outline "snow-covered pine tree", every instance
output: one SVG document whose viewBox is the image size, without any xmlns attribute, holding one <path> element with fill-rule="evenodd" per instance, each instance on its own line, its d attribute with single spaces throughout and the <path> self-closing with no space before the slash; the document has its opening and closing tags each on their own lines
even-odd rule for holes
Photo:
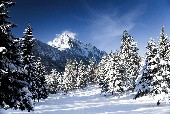
<svg viewBox="0 0 170 114">
<path fill-rule="evenodd" d="M 45 79 L 45 68 L 42 64 L 41 62 L 41 58 L 39 56 L 35 64 L 36 66 L 35 65 L 36 71 L 35 70 L 36 78 L 36 92 L 38 93 L 37 96 L 38 102 L 39 100 L 39 99 L 43 98 L 44 99 L 48 97 L 48 92 L 46 86 L 47 85 Z"/>
<path fill-rule="evenodd" d="M 156 96 L 155 98 L 157 98 L 158 102 L 161 100 L 165 100 L 166 98 L 167 102 L 169 100 L 168 96 L 169 90 L 168 85 L 164 78 L 162 74 L 163 74 L 162 67 L 162 63 L 160 62 L 161 60 L 158 52 L 158 48 L 157 48 L 155 43 L 153 39 L 151 39 L 148 43 L 146 55 L 145 64 L 143 68 L 141 76 L 138 79 L 136 89 L 135 89 L 137 93 L 135 96 L 135 99 L 139 97 L 146 96 L 144 95 L 149 95 L 153 97 Z"/>
<path fill-rule="evenodd" d="M 164 27 L 164 25 L 161 29 L 160 35 L 158 43 L 158 52 L 161 60 L 162 68 L 161 66 L 162 70 L 163 73 L 162 74 L 163 76 L 166 80 L 168 84 L 168 85 L 170 89 L 170 63 L 169 65 L 170 61 L 170 56 L 169 58 L 170 54 L 170 45 L 168 37 L 165 33 Z"/>
<path fill-rule="evenodd" d="M 136 83 L 136 80 L 140 73 L 140 67 L 141 67 L 140 63 L 141 59 L 138 54 L 138 50 L 139 50 L 137 46 L 137 42 L 132 42 L 131 47 L 130 57 L 129 68 L 127 70 L 128 76 L 130 81 L 128 85 L 129 86 L 129 90 L 132 90 L 133 91 L 135 87 Z"/>
<path fill-rule="evenodd" d="M 108 93 L 112 92 L 113 88 L 113 82 L 116 74 L 115 73 L 115 64 L 113 60 L 114 56 L 114 54 L 111 50 L 111 53 L 109 54 L 107 59 L 109 60 L 105 63 L 105 68 L 106 72 L 105 76 L 106 76 L 104 79 L 102 87 L 102 89 L 101 93 L 104 93 L 102 92 L 107 93 Z"/>
<path fill-rule="evenodd" d="M 105 69 L 107 61 L 107 57 L 108 56 L 104 55 L 103 56 L 97 67 L 98 69 L 98 73 L 96 79 L 100 86 L 102 87 L 103 83 L 104 85 L 104 80 L 106 76 L 106 69 Z"/>
<path fill-rule="evenodd" d="M 65 86 L 65 90 L 63 90 L 67 93 L 68 90 L 72 90 L 76 88 L 75 86 L 77 82 L 77 79 L 78 75 L 77 77 L 78 67 L 77 68 L 78 64 L 76 60 L 72 61 L 71 60 L 67 60 L 66 67 L 65 65 L 65 70 L 63 74 L 63 83 Z"/>
<path fill-rule="evenodd" d="M 33 56 L 32 49 L 34 45 L 35 41 L 35 38 L 33 37 L 32 30 L 30 23 L 29 22 L 24 32 L 22 33 L 24 34 L 23 38 L 20 39 L 21 46 L 23 53 L 22 52 L 23 58 L 23 62 L 24 68 L 25 68 L 27 72 L 25 77 L 27 82 L 29 83 L 29 89 L 31 92 L 33 96 L 34 101 L 37 98 L 38 94 L 36 91 L 37 87 L 36 86 L 36 72 L 35 57 Z"/>
<path fill-rule="evenodd" d="M 33 37 L 32 28 L 29 22 L 26 28 L 24 33 L 24 37 L 20 39 L 21 41 L 21 46 L 23 53 L 23 61 L 24 67 L 27 71 L 27 73 L 25 77 L 27 81 L 30 85 L 29 84 L 29 89 L 31 92 L 33 96 L 33 99 L 36 100 L 36 99 L 38 100 L 42 98 L 46 98 L 48 95 L 46 94 L 48 94 L 45 88 L 44 89 L 45 85 L 45 78 L 42 70 L 44 70 L 39 68 L 38 63 L 41 67 L 40 62 L 41 61 L 37 61 L 37 66 L 36 63 L 35 56 L 33 56 L 32 49 L 35 44 L 35 38 Z M 39 74 L 40 73 L 42 74 Z M 43 94 L 45 95 L 42 95 Z"/>
<path fill-rule="evenodd" d="M 139 73 L 140 63 L 139 65 L 140 61 L 140 56 L 139 58 L 138 54 L 137 50 L 138 52 L 137 44 L 138 43 L 134 42 L 133 38 L 128 34 L 126 30 L 123 33 L 123 35 L 121 41 L 120 54 L 122 65 L 120 66 L 124 67 L 123 69 L 125 70 L 123 76 L 124 74 L 123 80 L 125 80 L 124 85 L 125 83 L 124 91 L 132 90 L 133 91 L 135 83 L 135 81 Z"/>
<path fill-rule="evenodd" d="M 86 87 L 88 79 L 88 77 L 86 76 L 88 76 L 86 72 L 86 68 L 87 70 L 86 66 L 82 60 L 81 59 L 78 65 L 77 79 L 75 80 L 77 80 L 76 87 L 78 88 L 82 88 Z"/>
<path fill-rule="evenodd" d="M 15 4 L 11 1 L 13 0 L 1 0 L 0 3 L 0 49 L 2 50 L 0 53 L 0 108 L 11 108 L 25 110 L 25 109 L 29 111 L 34 109 L 33 108 L 32 95 L 30 91 L 28 89 L 29 84 L 25 81 L 25 71 L 22 67 L 22 65 L 20 53 L 19 48 L 20 50 L 19 44 L 17 39 L 14 39 L 14 38 L 11 32 L 11 27 L 12 29 L 15 25 L 8 21 L 6 18 L 10 18 L 9 13 L 10 12 L 6 9 L 8 8 L 14 5 Z"/>
<path fill-rule="evenodd" d="M 160 58 L 164 60 L 169 58 L 168 55 L 170 47 L 169 46 L 170 44 L 169 43 L 168 36 L 165 34 L 164 25 L 161 29 L 160 37 L 158 43 L 158 51 Z"/>
<path fill-rule="evenodd" d="M 95 82 L 96 74 L 95 69 L 96 71 L 96 66 L 94 62 L 93 58 L 91 58 L 88 65 L 87 66 L 87 71 L 86 69 L 88 76 L 88 82 L 91 82 L 89 83 L 94 82 Z"/>
<path fill-rule="evenodd" d="M 75 86 L 77 82 L 78 72 L 78 63 L 76 59 L 72 61 L 71 68 L 71 72 L 70 73 L 72 78 L 71 83 L 74 90 L 76 87 L 77 86 Z"/>
<path fill-rule="evenodd" d="M 62 92 L 64 88 L 63 80 L 63 76 L 62 73 L 58 72 L 57 71 L 57 75 L 54 79 L 58 80 L 56 82 L 55 80 L 55 85 L 57 85 L 57 92 Z"/>
<path fill-rule="evenodd" d="M 57 74 L 57 70 L 56 69 L 52 69 L 50 74 L 46 75 L 45 77 L 47 85 L 47 88 L 49 92 L 53 94 L 56 93 L 57 89 L 57 82 L 56 84 L 57 80 L 56 82 L 57 78 L 56 80 Z"/>
<path fill-rule="evenodd" d="M 124 70 L 120 61 L 121 61 L 118 50 L 117 52 L 114 53 L 112 52 L 109 54 L 107 64 L 106 62 L 107 66 L 106 64 L 107 67 L 105 68 L 107 71 L 106 76 L 104 80 L 104 83 L 102 87 L 102 92 L 108 93 L 112 93 L 112 95 L 119 95 L 123 93 L 125 85 L 124 84 L 125 80 L 123 79 L 124 75 L 124 71 L 126 70 Z"/>
</svg>

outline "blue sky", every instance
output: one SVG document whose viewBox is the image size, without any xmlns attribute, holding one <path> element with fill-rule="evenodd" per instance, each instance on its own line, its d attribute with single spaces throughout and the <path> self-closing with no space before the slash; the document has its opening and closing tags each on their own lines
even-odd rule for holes
<svg viewBox="0 0 170 114">
<path fill-rule="evenodd" d="M 45 43 L 49 41 L 55 39 L 56 35 L 62 33 L 62 31 L 69 30 L 78 34 L 78 39 L 85 43 L 90 43 L 96 46 L 96 47 L 109 53 L 112 50 L 116 50 L 120 48 L 121 40 L 121 36 L 124 30 L 127 30 L 130 35 L 133 36 L 135 41 L 138 42 L 139 51 L 140 55 L 144 54 L 147 43 L 151 37 L 157 40 L 160 34 L 160 28 L 165 25 L 165 30 L 168 35 L 170 35 L 170 0 L 12 0 L 17 3 L 14 7 L 10 8 L 11 19 L 14 23 L 18 24 L 18 27 L 13 29 L 13 34 L 18 37 L 22 37 L 22 34 L 28 22 L 30 21 L 33 28 L 33 33 L 36 38 L 41 41 Z"/>
</svg>

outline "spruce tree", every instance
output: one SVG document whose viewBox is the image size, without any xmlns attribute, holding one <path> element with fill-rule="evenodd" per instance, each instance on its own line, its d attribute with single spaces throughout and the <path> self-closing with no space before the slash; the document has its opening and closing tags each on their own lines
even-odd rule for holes
<svg viewBox="0 0 170 114">
<path fill-rule="evenodd" d="M 81 60 L 79 64 L 78 65 L 77 79 L 75 80 L 77 80 L 77 84 L 76 84 L 78 88 L 83 88 L 87 86 L 88 78 L 89 75 L 87 75 L 87 69 L 86 71 L 87 67 L 82 60 Z"/>
<path fill-rule="evenodd" d="M 123 76 L 124 74 L 123 80 L 125 80 L 124 83 L 125 84 L 124 91 L 129 91 L 129 90 L 133 91 L 135 83 L 135 81 L 137 77 L 139 74 L 139 70 L 140 66 L 139 61 L 140 63 L 140 56 L 139 58 L 138 54 L 137 50 L 138 52 L 137 44 L 138 43 L 134 42 L 133 37 L 130 36 L 127 32 L 128 31 L 124 31 L 123 34 L 121 41 L 120 53 L 121 61 L 120 61 L 122 64 L 122 69 L 124 69 L 124 72 Z"/>
<path fill-rule="evenodd" d="M 92 57 L 89 62 L 89 65 L 87 66 L 88 78 L 88 82 L 91 82 L 89 83 L 93 82 L 94 84 L 97 73 L 96 75 L 96 66 Z"/>
<path fill-rule="evenodd" d="M 107 59 L 106 55 L 104 55 L 99 63 L 97 67 L 98 68 L 97 81 L 102 88 L 103 83 L 104 85 L 104 80 L 106 76 L 106 68 L 105 70 Z"/>
<path fill-rule="evenodd" d="M 17 39 L 13 37 L 12 33 L 11 32 L 11 28 L 15 27 L 15 25 L 10 22 L 6 20 L 6 18 L 10 18 L 9 13 L 7 9 L 8 8 L 14 5 L 15 4 L 11 1 L 13 0 L 4 0 L 0 1 L 0 48 L 4 50 L 0 52 L 0 107 L 3 108 L 11 108 L 25 110 L 25 109 L 29 111 L 34 109 L 33 108 L 32 95 L 29 90 L 29 82 L 28 84 L 25 80 L 25 70 L 23 69 L 21 60 L 19 43 Z"/>
<path fill-rule="evenodd" d="M 170 72 L 170 65 L 169 63 L 170 59 L 169 54 L 170 56 L 170 45 L 168 37 L 165 33 L 164 27 L 162 27 L 161 30 L 159 39 L 158 44 L 158 51 L 161 61 L 162 65 L 161 69 L 162 67 L 162 72 L 163 72 L 162 74 L 164 78 L 167 82 L 170 89 L 170 76 L 169 78 Z"/>
<path fill-rule="evenodd" d="M 157 48 L 155 43 L 153 39 L 151 39 L 148 43 L 146 56 L 145 63 L 144 67 L 143 68 L 141 76 L 138 79 L 136 88 L 137 94 L 136 93 L 135 98 L 141 97 L 142 96 L 149 95 L 153 97 L 156 96 L 155 98 L 158 98 L 158 102 L 163 99 L 167 98 L 169 91 L 167 83 L 163 76 L 163 73 L 161 60 L 158 52 L 158 48 Z"/>
<path fill-rule="evenodd" d="M 78 67 L 77 66 L 78 64 L 76 60 L 73 61 L 69 60 L 68 60 L 66 64 L 64 73 L 63 74 L 63 82 L 65 86 L 65 90 L 63 90 L 67 93 L 68 90 L 72 90 L 76 88 L 77 79 L 78 75 L 77 77 Z"/>
<path fill-rule="evenodd" d="M 32 49 L 34 45 L 35 41 L 35 38 L 33 37 L 32 30 L 30 23 L 28 23 L 28 24 L 24 32 L 23 31 L 24 35 L 23 38 L 20 39 L 22 51 L 23 51 L 23 62 L 24 68 L 25 68 L 27 72 L 25 77 L 27 82 L 29 83 L 29 89 L 31 92 L 33 96 L 34 101 L 38 96 L 38 93 L 36 91 L 37 87 L 36 86 L 36 72 L 35 57 L 33 56 Z"/>
<path fill-rule="evenodd" d="M 102 87 L 102 89 L 101 93 L 106 92 L 104 93 L 109 93 L 113 91 L 113 82 L 116 74 L 115 73 L 115 64 L 113 60 L 114 56 L 113 52 L 111 50 L 111 52 L 108 57 L 107 59 L 109 60 L 104 64 L 106 64 L 104 70 L 105 68 L 106 72 Z"/>
<path fill-rule="evenodd" d="M 46 75 L 45 77 L 47 85 L 48 92 L 52 93 L 50 94 L 55 94 L 57 91 L 57 85 L 58 87 L 57 82 L 57 74 L 58 74 L 56 69 L 52 69 L 50 73 L 51 74 Z"/>
<path fill-rule="evenodd" d="M 35 64 L 36 66 L 35 65 L 36 71 L 35 70 L 36 78 L 36 84 L 37 98 L 38 100 L 42 98 L 44 99 L 48 97 L 48 94 L 46 86 L 47 85 L 45 79 L 45 68 L 42 64 L 41 62 L 41 58 L 39 56 Z"/>
<path fill-rule="evenodd" d="M 169 46 L 169 42 L 168 37 L 165 33 L 164 27 L 162 27 L 161 30 L 160 37 L 158 43 L 158 52 L 160 57 L 164 60 L 170 58 L 168 57 L 169 49 L 170 49 Z"/>
<path fill-rule="evenodd" d="M 20 39 L 22 51 L 23 51 L 23 61 L 24 67 L 27 71 L 26 76 L 26 81 L 30 84 L 29 89 L 31 92 L 33 96 L 34 101 L 35 100 L 37 99 L 39 102 L 39 99 L 44 98 L 45 98 L 49 95 L 48 94 L 45 87 L 45 83 L 44 70 L 43 66 L 40 61 L 41 60 L 36 61 L 35 58 L 35 57 L 32 52 L 32 49 L 35 44 L 35 38 L 33 37 L 32 28 L 30 24 L 29 22 L 26 28 L 24 33 L 24 37 Z"/>
<path fill-rule="evenodd" d="M 124 76 L 124 71 L 126 70 L 122 69 L 125 67 L 122 67 L 122 63 L 119 61 L 121 60 L 119 54 L 119 52 L 114 52 L 116 53 L 111 52 L 108 57 L 108 60 L 106 64 L 107 64 L 105 68 L 107 71 L 106 76 L 104 80 L 104 83 L 102 87 L 102 92 L 109 93 L 111 93 L 113 95 L 121 95 L 124 91 L 124 86 L 125 88 L 124 81 L 125 83 Z"/>
</svg>

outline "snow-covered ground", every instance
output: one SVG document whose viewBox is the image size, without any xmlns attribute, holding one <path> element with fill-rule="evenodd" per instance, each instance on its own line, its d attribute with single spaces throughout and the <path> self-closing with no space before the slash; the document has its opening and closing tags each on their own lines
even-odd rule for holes
<svg viewBox="0 0 170 114">
<path fill-rule="evenodd" d="M 156 100 L 151 99 L 153 98 L 145 97 L 139 98 L 135 100 L 133 100 L 133 94 L 121 96 L 122 97 L 117 97 L 100 95 L 100 88 L 96 85 L 91 85 L 84 90 L 78 90 L 71 92 L 67 95 L 55 94 L 51 95 L 46 99 L 36 104 L 34 112 L 30 112 L 32 114 L 40 114 L 38 113 L 47 114 L 170 114 L 170 105 L 164 103 L 160 103 L 162 104 L 158 106 L 156 104 Z M 1 109 L 0 114 L 23 114 L 30 113 L 26 111 L 24 111 L 14 110 L 10 109 L 11 110 L 2 110 Z"/>
</svg>

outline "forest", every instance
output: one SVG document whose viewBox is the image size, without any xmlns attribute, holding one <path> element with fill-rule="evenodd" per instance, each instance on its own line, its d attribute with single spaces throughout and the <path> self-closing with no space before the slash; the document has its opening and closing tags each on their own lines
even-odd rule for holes
<svg viewBox="0 0 170 114">
<path fill-rule="evenodd" d="M 73 91 L 77 89 L 85 89 L 88 85 L 93 84 L 99 85 L 101 90 L 101 95 L 108 96 L 106 95 L 121 96 L 125 94 L 135 93 L 134 99 L 145 96 L 149 96 L 153 97 L 160 96 L 157 102 L 156 102 L 158 106 L 161 100 L 169 104 L 170 94 L 170 43 L 164 27 L 161 28 L 158 42 L 156 42 L 151 38 L 148 42 L 146 47 L 146 51 L 144 56 L 139 56 L 138 51 L 137 43 L 133 37 L 125 30 L 122 35 L 120 49 L 115 51 L 111 51 L 108 55 L 104 55 L 99 63 L 94 62 L 93 58 L 89 58 L 91 59 L 88 64 L 83 62 L 81 59 L 80 61 L 74 60 L 67 60 L 64 72 L 60 72 L 55 69 L 52 69 L 50 74 L 47 74 L 45 67 L 41 62 L 41 58 L 35 58 L 32 52 L 32 49 L 35 44 L 35 39 L 33 35 L 33 30 L 30 23 L 30 21 L 23 32 L 23 38 L 18 38 L 13 35 L 11 31 L 12 27 L 13 28 L 18 26 L 9 21 L 10 15 L 8 9 L 16 4 L 9 0 L 4 0 L 0 2 L 0 97 L 0 108 L 9 109 L 9 108 L 16 109 L 32 111 L 34 110 L 35 103 L 42 99 L 47 99 L 49 94 L 56 94 L 61 93 L 65 95 L 70 91 Z"/>
</svg>

